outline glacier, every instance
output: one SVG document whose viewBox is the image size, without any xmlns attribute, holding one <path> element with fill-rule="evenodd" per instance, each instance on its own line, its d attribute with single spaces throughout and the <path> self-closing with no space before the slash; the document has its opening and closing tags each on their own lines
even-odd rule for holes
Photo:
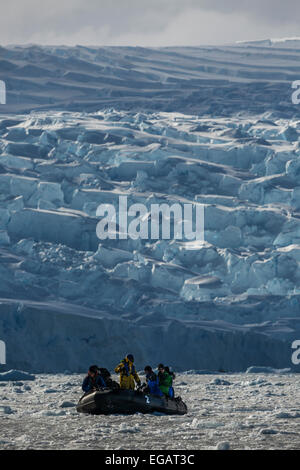
<svg viewBox="0 0 300 470">
<path fill-rule="evenodd" d="M 6 342 L 7 365 L 0 365 L 0 370 L 20 369 L 34 373 L 81 372 L 91 363 L 104 361 L 106 367 L 113 367 L 125 353 L 133 351 L 141 368 L 146 363 L 171 363 L 176 370 L 244 371 L 250 367 L 299 370 L 299 365 L 292 364 L 292 342 L 300 337 L 300 187 L 299 183 L 300 129 L 299 109 L 291 102 L 291 82 L 299 77 L 300 40 L 290 43 L 246 43 L 218 48 L 103 48 L 34 46 L 1 48 L 0 71 L 7 84 L 7 104 L 0 107 L 0 339 Z M 97 239 L 96 228 L 99 219 L 96 214 L 99 204 L 118 204 L 119 196 L 126 196 L 131 204 L 191 203 L 204 205 L 204 244 L 187 240 Z"/>
</svg>

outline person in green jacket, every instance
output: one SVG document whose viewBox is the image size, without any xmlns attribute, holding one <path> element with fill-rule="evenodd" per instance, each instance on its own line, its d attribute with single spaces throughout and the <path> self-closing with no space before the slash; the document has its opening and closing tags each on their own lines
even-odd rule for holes
<svg viewBox="0 0 300 470">
<path fill-rule="evenodd" d="M 159 387 L 166 397 L 173 398 L 174 398 L 174 390 L 172 386 L 173 380 L 173 378 L 171 374 L 166 371 L 164 365 L 159 363 L 158 367 L 158 371 Z"/>
</svg>

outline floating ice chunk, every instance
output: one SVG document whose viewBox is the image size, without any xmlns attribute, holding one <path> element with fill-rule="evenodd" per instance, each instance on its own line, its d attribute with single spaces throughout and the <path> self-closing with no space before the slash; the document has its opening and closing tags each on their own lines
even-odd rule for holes
<svg viewBox="0 0 300 470">
<path fill-rule="evenodd" d="M 222 442 L 220 442 L 216 445 L 215 449 L 218 450 L 230 450 L 230 443 L 226 441 Z"/>
<path fill-rule="evenodd" d="M 140 431 L 140 425 L 138 424 L 134 425 L 136 426 L 131 426 L 125 423 L 121 423 L 119 427 L 118 431 L 122 433 L 135 433 Z"/>
<path fill-rule="evenodd" d="M 190 425 L 191 430 L 192 429 L 213 429 L 221 427 L 225 426 L 224 425 L 224 423 L 214 421 L 200 420 L 199 420 L 196 418 L 195 417 Z"/>
<path fill-rule="evenodd" d="M 274 414 L 274 417 L 280 419 L 295 419 L 300 417 L 300 413 L 296 412 L 293 413 L 289 412 L 282 411 Z"/>
<path fill-rule="evenodd" d="M 66 411 L 62 410 L 43 410 L 36 413 L 34 414 L 47 417 L 56 416 L 64 416 L 66 415 Z"/>
<path fill-rule="evenodd" d="M 69 401 L 65 401 L 61 403 L 60 407 L 63 408 L 69 408 L 74 407 L 77 405 L 74 403 Z"/>
<path fill-rule="evenodd" d="M 0 414 L 12 414 L 16 412 L 9 406 L 6 406 L 0 405 Z"/>
<path fill-rule="evenodd" d="M 6 372 L 0 373 L 0 381 L 23 381 L 28 380 L 32 381 L 35 380 L 35 376 L 26 372 L 22 371 L 15 370 L 11 370 Z"/>
<path fill-rule="evenodd" d="M 220 373 L 216 371 L 206 370 L 192 370 L 194 369 L 183 372 L 184 375 L 213 375 L 218 374 Z"/>
<path fill-rule="evenodd" d="M 273 435 L 278 434 L 278 431 L 271 428 L 264 428 L 259 431 L 260 436 L 261 435 Z"/>
<path fill-rule="evenodd" d="M 231 385 L 231 382 L 228 381 L 223 379 L 217 378 L 216 378 L 211 382 L 210 383 L 210 384 L 215 385 L 223 385 L 227 386 Z"/>
<path fill-rule="evenodd" d="M 292 372 L 290 368 L 279 369 L 275 369 L 271 367 L 257 366 L 251 366 L 246 370 L 246 374 L 250 374 L 253 373 L 257 374 L 258 373 L 262 373 L 267 374 L 265 373 L 276 374 L 284 374 Z M 260 380 L 262 379 L 257 379 Z"/>
<path fill-rule="evenodd" d="M 260 378 L 255 379 L 250 381 L 241 382 L 241 385 L 244 386 L 248 387 L 249 386 L 256 386 L 261 387 L 270 385 L 270 383 L 266 381 L 267 380 Z"/>
</svg>

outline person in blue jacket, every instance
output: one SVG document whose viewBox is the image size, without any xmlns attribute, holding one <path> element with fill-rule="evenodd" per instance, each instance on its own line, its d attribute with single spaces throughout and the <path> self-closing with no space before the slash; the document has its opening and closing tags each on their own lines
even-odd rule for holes
<svg viewBox="0 0 300 470">
<path fill-rule="evenodd" d="M 146 366 L 144 369 L 146 376 L 147 387 L 144 390 L 144 392 L 148 392 L 153 395 L 156 396 L 161 397 L 164 395 L 163 394 L 159 387 L 159 383 L 157 375 L 152 370 L 151 366 Z"/>
<path fill-rule="evenodd" d="M 82 389 L 84 392 L 88 392 L 91 390 L 103 387 L 107 387 L 104 379 L 101 374 L 97 365 L 91 365 L 89 369 L 87 375 L 84 380 L 82 384 Z"/>
</svg>

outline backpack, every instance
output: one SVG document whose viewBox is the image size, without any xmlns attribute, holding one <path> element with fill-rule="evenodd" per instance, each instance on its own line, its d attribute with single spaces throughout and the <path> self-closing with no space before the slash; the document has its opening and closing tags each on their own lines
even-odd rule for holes
<svg viewBox="0 0 300 470">
<path fill-rule="evenodd" d="M 104 380 L 105 380 L 111 377 L 111 375 L 109 371 L 107 370 L 109 369 L 104 368 L 100 368 L 100 367 L 98 368 L 100 373 Z"/>
</svg>

